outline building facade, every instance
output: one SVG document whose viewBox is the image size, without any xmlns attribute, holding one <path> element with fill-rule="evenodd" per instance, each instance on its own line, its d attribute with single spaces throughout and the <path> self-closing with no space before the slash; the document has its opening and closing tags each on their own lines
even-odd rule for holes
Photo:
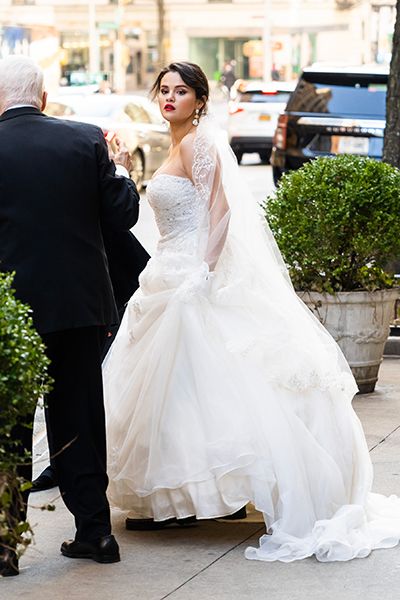
<svg viewBox="0 0 400 600">
<path fill-rule="evenodd" d="M 148 86 L 161 62 L 188 59 L 201 64 L 210 79 L 217 79 L 225 64 L 230 63 L 239 78 L 292 78 L 306 65 L 323 61 L 359 64 L 372 62 L 387 63 L 390 59 L 391 38 L 395 20 L 395 0 L 106 0 L 0 0 L 0 55 L 12 52 L 30 54 L 40 62 L 54 81 L 61 78 L 66 83 L 82 83 L 92 79 L 107 78 L 117 90 L 132 90 Z M 160 40 L 160 27 L 164 32 Z"/>
</svg>

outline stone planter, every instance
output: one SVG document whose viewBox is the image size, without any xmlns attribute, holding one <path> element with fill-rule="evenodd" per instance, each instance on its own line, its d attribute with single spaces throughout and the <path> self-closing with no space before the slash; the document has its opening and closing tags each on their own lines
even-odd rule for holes
<svg viewBox="0 0 400 600">
<path fill-rule="evenodd" d="M 382 359 L 384 346 L 389 334 L 389 325 L 393 312 L 395 302 L 400 296 L 400 288 L 364 292 L 360 291 L 350 292 L 340 292 L 335 295 L 323 294 L 315 292 L 298 292 L 299 297 L 304 301 L 337 342 L 350 365 L 359 388 L 359 393 L 369 393 L 374 391 L 379 369 Z"/>
</svg>

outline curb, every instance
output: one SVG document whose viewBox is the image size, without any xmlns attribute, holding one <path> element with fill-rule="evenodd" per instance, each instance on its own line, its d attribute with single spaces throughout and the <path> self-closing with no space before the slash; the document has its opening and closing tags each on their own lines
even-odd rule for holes
<svg viewBox="0 0 400 600">
<path fill-rule="evenodd" d="M 399 337 L 392 336 L 387 339 L 384 349 L 384 356 L 393 356 L 400 357 L 400 337 Z"/>
</svg>

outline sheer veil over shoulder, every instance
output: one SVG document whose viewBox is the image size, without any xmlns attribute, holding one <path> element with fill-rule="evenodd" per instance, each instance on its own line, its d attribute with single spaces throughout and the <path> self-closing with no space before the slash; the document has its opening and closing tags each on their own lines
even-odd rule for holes
<svg viewBox="0 0 400 600">
<path fill-rule="evenodd" d="M 201 117 L 195 138 L 192 179 L 159 172 L 148 185 L 147 193 L 160 233 L 157 249 L 140 278 L 140 288 L 130 300 L 119 331 L 104 364 L 111 504 L 160 521 L 171 517 L 207 519 L 233 513 L 250 501 L 264 514 L 267 531 L 257 548 L 247 548 L 248 559 L 292 561 L 314 555 L 321 561 L 347 560 L 368 555 L 372 549 L 395 546 L 400 540 L 400 499 L 371 493 L 372 469 L 364 434 L 350 402 L 358 389 L 347 363 L 336 343 L 294 292 L 279 250 L 241 175 L 225 134 L 209 116 Z"/>
</svg>

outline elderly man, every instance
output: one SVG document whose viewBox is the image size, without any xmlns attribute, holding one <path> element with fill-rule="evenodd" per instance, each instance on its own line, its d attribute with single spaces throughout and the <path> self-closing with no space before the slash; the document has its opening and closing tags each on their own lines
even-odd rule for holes
<svg viewBox="0 0 400 600">
<path fill-rule="evenodd" d="M 62 543 L 62 555 L 74 558 L 89 558 L 102 563 L 120 561 L 118 544 L 111 534 L 110 513 L 107 497 L 106 448 L 101 365 L 101 356 L 106 328 L 118 321 L 101 228 L 116 232 L 129 230 L 138 219 L 139 197 L 135 185 L 128 177 L 116 175 L 115 165 L 110 159 L 102 131 L 95 126 L 50 118 L 41 113 L 46 103 L 42 72 L 30 58 L 13 56 L 0 61 L 0 270 L 15 271 L 15 286 L 18 298 L 32 306 L 34 323 L 44 342 L 51 362 L 50 373 L 54 380 L 53 390 L 46 399 L 60 489 L 64 502 L 75 518 L 76 530 L 75 539 Z M 18 574 L 18 563 L 15 553 L 0 543 L 0 575 Z M 126 175 L 130 157 L 125 148 L 121 148 L 115 159 Z M 31 447 L 31 434 L 25 432 L 24 447 Z"/>
</svg>

